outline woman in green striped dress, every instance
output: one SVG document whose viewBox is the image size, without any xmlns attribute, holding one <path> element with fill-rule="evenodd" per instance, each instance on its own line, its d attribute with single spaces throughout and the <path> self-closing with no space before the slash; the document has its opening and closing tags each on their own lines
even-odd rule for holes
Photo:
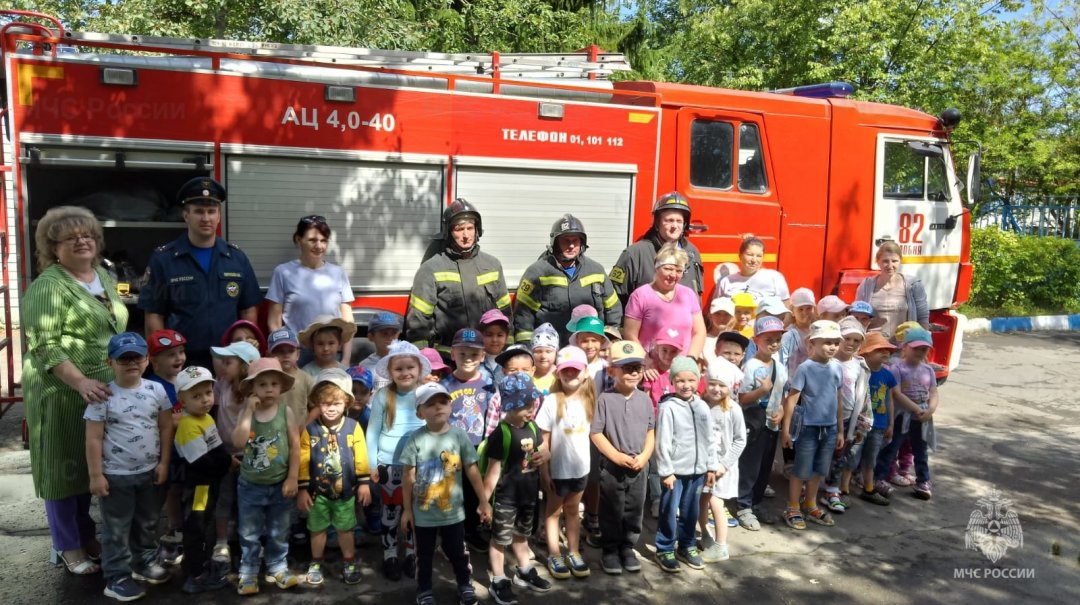
<svg viewBox="0 0 1080 605">
<path fill-rule="evenodd" d="M 90 494 L 85 448 L 83 413 L 87 402 L 104 400 L 111 394 L 107 385 L 114 377 L 106 362 L 108 341 L 113 335 L 125 331 L 129 315 L 110 278 L 99 265 L 103 241 L 102 228 L 91 212 L 82 207 L 64 206 L 49 210 L 37 225 L 35 237 L 39 276 L 32 282 L 22 300 L 22 321 L 29 347 L 24 358 L 22 380 L 30 443 L 32 471 L 36 495 L 44 499 L 54 550 L 54 562 L 62 561 L 70 572 L 83 575 L 100 571 L 94 560 L 101 552 L 89 514 Z"/>
</svg>

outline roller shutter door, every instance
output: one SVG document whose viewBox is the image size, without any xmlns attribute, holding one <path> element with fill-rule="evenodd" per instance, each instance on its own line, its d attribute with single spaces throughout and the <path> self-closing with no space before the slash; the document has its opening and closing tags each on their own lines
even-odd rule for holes
<svg viewBox="0 0 1080 605">
<path fill-rule="evenodd" d="M 549 232 L 554 222 L 565 213 L 571 213 L 584 223 L 588 238 L 587 255 L 609 270 L 629 242 L 631 205 L 635 175 L 626 173 L 602 173 L 574 171 L 459 166 L 455 173 L 456 194 L 475 204 L 482 213 L 484 230 L 480 248 L 501 260 L 509 288 L 516 288 L 525 269 L 536 260 L 549 244 Z"/>
<path fill-rule="evenodd" d="M 438 232 L 444 186 L 444 168 L 438 165 L 248 156 L 230 156 L 226 162 L 229 199 L 225 206 L 227 237 L 248 255 L 263 288 L 268 288 L 274 267 L 297 257 L 297 249 L 291 242 L 299 218 L 313 214 L 325 216 L 333 232 L 326 259 L 344 267 L 356 292 L 408 291 L 432 236 Z"/>
</svg>

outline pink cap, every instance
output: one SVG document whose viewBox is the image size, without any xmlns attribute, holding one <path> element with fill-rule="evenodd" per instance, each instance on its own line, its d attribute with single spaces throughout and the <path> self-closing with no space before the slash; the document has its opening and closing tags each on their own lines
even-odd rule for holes
<svg viewBox="0 0 1080 605">
<path fill-rule="evenodd" d="M 572 322 L 587 316 L 598 317 L 598 311 L 591 305 L 584 304 L 576 306 L 572 309 L 570 321 Z"/>
<path fill-rule="evenodd" d="M 490 325 L 500 323 L 510 326 L 510 321 L 505 314 L 498 309 L 492 309 L 485 312 L 481 317 L 479 324 L 480 328 Z"/>
<path fill-rule="evenodd" d="M 829 295 L 821 298 L 817 305 L 817 309 L 818 313 L 841 313 L 847 310 L 849 305 L 836 295 Z"/>
<path fill-rule="evenodd" d="M 556 370 L 557 372 L 567 368 L 575 368 L 579 370 L 583 370 L 588 366 L 587 356 L 583 350 L 575 346 L 568 346 L 558 351 L 556 359 Z"/>
<path fill-rule="evenodd" d="M 448 370 L 449 368 L 444 362 L 438 351 L 433 348 L 428 347 L 421 350 L 421 354 L 430 362 L 431 370 L 433 371 L 439 371 Z"/>
<path fill-rule="evenodd" d="M 804 306 L 816 306 L 816 301 L 813 292 L 808 288 L 798 288 L 792 293 L 791 298 L 793 308 Z"/>
<path fill-rule="evenodd" d="M 664 344 L 674 346 L 681 352 L 683 345 L 683 339 L 682 339 L 679 331 L 673 328 L 666 328 L 668 329 L 663 329 L 656 333 L 653 342 L 654 346 Z"/>
</svg>

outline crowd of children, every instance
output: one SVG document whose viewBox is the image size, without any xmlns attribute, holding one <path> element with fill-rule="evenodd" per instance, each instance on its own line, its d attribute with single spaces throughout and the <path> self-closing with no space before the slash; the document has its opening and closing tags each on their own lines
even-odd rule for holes
<svg viewBox="0 0 1080 605">
<path fill-rule="evenodd" d="M 388 580 L 415 579 L 418 605 L 433 604 L 432 565 L 437 542 L 453 567 L 460 603 L 477 602 L 471 576 L 483 566 L 469 554 L 487 553 L 491 599 L 502 605 L 516 604 L 515 588 L 545 593 L 554 581 L 591 575 L 583 542 L 599 548 L 599 567 L 609 575 L 641 570 L 638 552 L 647 506 L 657 520 L 654 548 L 658 568 L 671 573 L 729 559 L 729 526 L 755 531 L 779 520 L 800 531 L 810 522 L 828 527 L 853 504 L 851 493 L 872 504 L 887 505 L 894 485 L 911 485 L 917 498 L 932 498 L 928 453 L 936 444 L 933 416 L 939 404 L 934 371 L 927 361 L 931 335 L 917 324 L 903 324 L 892 342 L 874 328 L 874 310 L 863 302 L 849 306 L 834 295 L 817 300 L 805 287 L 792 293 L 790 309 L 778 299 L 756 302 L 747 294 L 712 301 L 706 350 L 700 361 L 686 356 L 679 332 L 665 329 L 645 348 L 605 327 L 592 308 L 574 309 L 565 344 L 550 323 L 535 328 L 530 345 L 507 345 L 510 320 L 496 309 L 454 335 L 448 356 L 401 341 L 402 318 L 386 311 L 373 316 L 367 334 L 376 351 L 351 368 L 339 363 L 341 348 L 356 333 L 356 326 L 335 317 L 319 317 L 298 335 L 285 326 L 265 336 L 252 322 L 236 322 L 213 350 L 213 368 L 185 366 L 184 336 L 172 330 L 114 336 L 107 350 L 115 377 L 108 400 L 86 406 L 86 451 L 92 493 L 101 500 L 104 594 L 121 601 L 141 598 L 149 585 L 167 582 L 179 564 L 188 594 L 225 588 L 233 571 L 238 594 L 256 594 L 262 586 L 321 585 L 330 574 L 350 585 L 362 581 L 356 540 L 366 533 L 379 536 L 382 552 L 380 571 Z M 777 447 L 783 450 L 786 506 L 765 507 Z M 312 555 L 305 574 L 295 575 L 286 562 L 290 549 L 306 542 Z M 327 566 L 326 550 L 340 549 L 340 565 Z M 235 535 L 240 547 L 238 567 L 228 544 Z M 530 539 L 547 553 L 534 559 Z"/>
</svg>

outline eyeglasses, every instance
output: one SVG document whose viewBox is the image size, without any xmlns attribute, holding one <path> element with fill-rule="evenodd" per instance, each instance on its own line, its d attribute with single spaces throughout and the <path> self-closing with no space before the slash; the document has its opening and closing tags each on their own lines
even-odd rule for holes
<svg viewBox="0 0 1080 605">
<path fill-rule="evenodd" d="M 300 222 L 304 224 L 326 224 L 326 218 L 321 215 L 311 215 L 300 218 Z"/>
<path fill-rule="evenodd" d="M 629 364 L 622 367 L 623 372 L 629 374 L 634 374 L 639 373 L 644 371 L 644 364 Z"/>
<path fill-rule="evenodd" d="M 76 245 L 82 241 L 92 242 L 97 240 L 93 235 L 85 234 L 74 234 L 58 241 L 61 243 L 72 245 Z"/>
</svg>

